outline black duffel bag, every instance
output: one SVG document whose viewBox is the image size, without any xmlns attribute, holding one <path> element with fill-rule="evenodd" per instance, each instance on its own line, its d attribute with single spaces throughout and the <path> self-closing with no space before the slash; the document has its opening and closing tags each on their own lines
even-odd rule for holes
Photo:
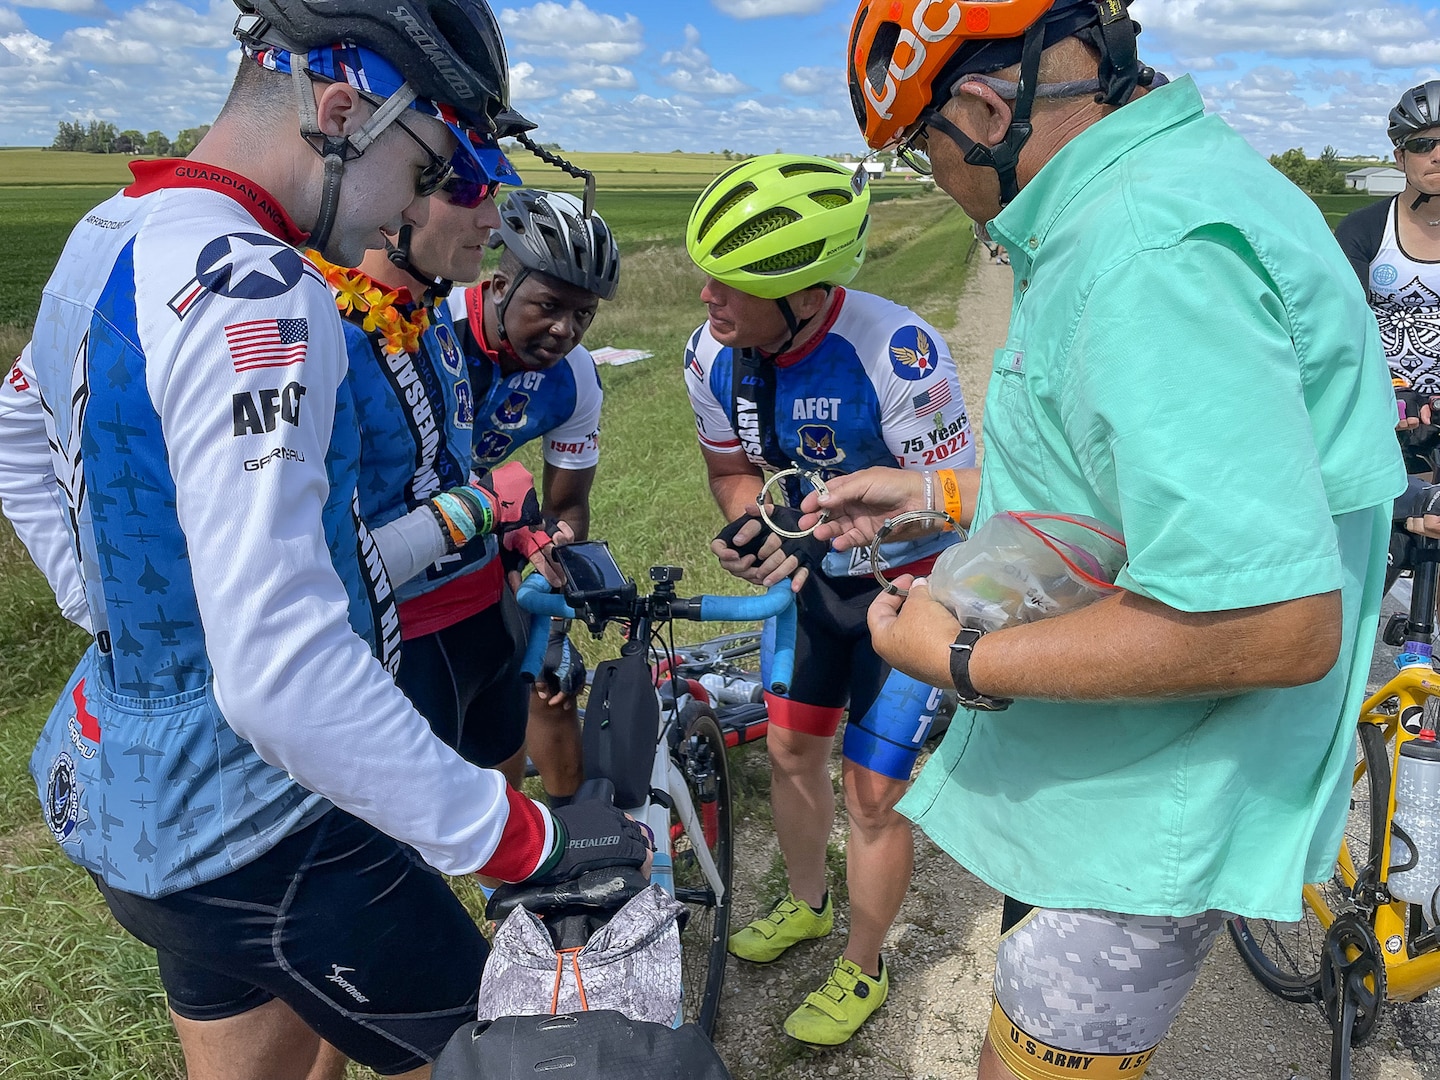
<svg viewBox="0 0 1440 1080">
<path fill-rule="evenodd" d="M 506 1016 L 489 1023 L 470 1022 L 457 1031 L 434 1063 L 432 1080 L 530 1080 L 540 1073 L 553 1080 L 609 1080 L 729 1080 L 730 1075 L 712 1044 L 694 1023 L 677 1028 L 631 1019 L 610 1009 L 558 1015 Z"/>
</svg>

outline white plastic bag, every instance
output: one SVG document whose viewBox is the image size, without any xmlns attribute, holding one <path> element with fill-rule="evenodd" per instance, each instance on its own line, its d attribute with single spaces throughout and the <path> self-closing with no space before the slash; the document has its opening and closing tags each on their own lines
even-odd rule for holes
<svg viewBox="0 0 1440 1080">
<path fill-rule="evenodd" d="M 1084 516 L 1033 512 L 1004 512 L 995 514 L 965 540 L 941 552 L 929 577 L 929 594 L 952 611 L 963 625 L 992 631 L 1074 610 L 1115 591 L 1114 579 L 1127 560 L 1122 538 L 1102 523 Z"/>
</svg>

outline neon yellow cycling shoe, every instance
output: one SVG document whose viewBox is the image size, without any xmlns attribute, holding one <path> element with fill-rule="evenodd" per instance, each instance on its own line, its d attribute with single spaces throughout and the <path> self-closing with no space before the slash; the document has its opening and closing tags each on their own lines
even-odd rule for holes
<svg viewBox="0 0 1440 1080">
<path fill-rule="evenodd" d="M 796 1040 L 812 1045 L 833 1046 L 844 1044 L 888 997 L 888 973 L 882 958 L 879 979 L 873 979 L 863 973 L 858 965 L 842 957 L 836 961 L 829 978 L 818 991 L 810 993 L 802 1004 L 786 1020 L 783 1027 L 784 1033 Z"/>
<path fill-rule="evenodd" d="M 823 908 L 818 913 L 791 893 L 781 899 L 764 918 L 753 921 L 730 937 L 728 943 L 729 952 L 740 959 L 755 963 L 769 963 L 777 959 L 792 946 L 802 941 L 821 938 L 831 933 L 834 921 L 832 901 L 827 891 Z"/>
</svg>

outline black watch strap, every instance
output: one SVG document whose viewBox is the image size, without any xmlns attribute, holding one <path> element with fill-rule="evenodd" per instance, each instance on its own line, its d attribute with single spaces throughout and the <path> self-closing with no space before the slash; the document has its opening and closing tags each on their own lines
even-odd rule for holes
<svg viewBox="0 0 1440 1080">
<path fill-rule="evenodd" d="M 970 680 L 969 667 L 972 649 L 986 631 L 968 627 L 962 629 L 951 647 L 950 666 L 951 679 L 956 689 L 959 704 L 970 709 L 986 711 L 1002 711 L 1012 703 L 1011 699 L 990 697 L 977 691 Z"/>
</svg>

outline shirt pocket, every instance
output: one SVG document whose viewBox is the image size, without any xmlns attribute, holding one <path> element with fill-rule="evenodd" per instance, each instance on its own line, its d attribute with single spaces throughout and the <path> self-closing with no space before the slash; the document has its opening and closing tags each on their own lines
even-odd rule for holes
<svg viewBox="0 0 1440 1080">
<path fill-rule="evenodd" d="M 1005 347 L 996 351 L 983 419 L 986 458 L 989 467 L 1003 470 L 1005 492 L 1016 491 L 1020 501 L 1014 505 L 996 505 L 996 510 L 1025 509 L 1047 506 L 1045 499 L 1048 488 L 1045 477 L 1043 447 L 1036 419 L 1037 401 L 1027 373 L 1025 350 Z"/>
</svg>

